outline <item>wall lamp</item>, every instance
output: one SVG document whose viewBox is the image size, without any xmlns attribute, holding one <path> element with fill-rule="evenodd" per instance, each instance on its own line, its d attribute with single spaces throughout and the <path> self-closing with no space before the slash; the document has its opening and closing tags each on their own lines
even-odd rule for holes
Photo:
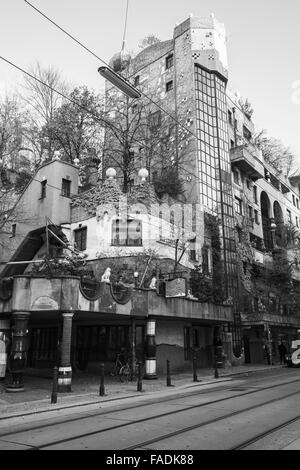
<svg viewBox="0 0 300 470">
<path fill-rule="evenodd" d="M 141 93 L 135 88 L 125 79 L 124 79 L 119 75 L 109 68 L 103 66 L 98 68 L 98 70 L 99 74 L 118 88 L 125 94 L 131 98 L 139 98 L 141 97 Z"/>
</svg>

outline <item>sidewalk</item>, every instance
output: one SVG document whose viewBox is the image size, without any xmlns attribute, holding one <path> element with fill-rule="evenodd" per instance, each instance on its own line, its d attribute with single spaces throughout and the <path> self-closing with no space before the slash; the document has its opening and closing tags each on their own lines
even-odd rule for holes
<svg viewBox="0 0 300 470">
<path fill-rule="evenodd" d="M 215 378 L 215 373 L 214 369 L 201 369 L 197 370 L 198 383 L 193 382 L 193 372 L 188 372 L 171 375 L 171 379 L 172 387 L 166 387 L 166 376 L 162 375 L 156 380 L 147 381 L 143 380 L 143 392 L 137 392 L 137 382 L 121 383 L 118 377 L 105 376 L 105 397 L 99 397 L 100 376 L 84 373 L 74 374 L 72 382 L 72 393 L 59 393 L 56 405 L 50 403 L 52 387 L 52 379 L 25 375 L 24 377 L 25 391 L 17 393 L 7 393 L 5 390 L 5 382 L 0 382 L 0 419 L 10 416 L 15 416 L 38 412 L 86 405 L 96 403 L 112 403 L 131 398 L 145 396 L 154 395 L 158 392 L 169 393 L 176 390 L 222 382 L 231 380 L 231 378 L 259 371 L 272 371 L 275 369 L 281 369 L 285 366 L 279 365 L 270 366 L 261 364 L 255 365 L 245 365 L 233 367 L 227 367 L 224 369 L 218 369 L 219 374 L 219 378 Z"/>
</svg>

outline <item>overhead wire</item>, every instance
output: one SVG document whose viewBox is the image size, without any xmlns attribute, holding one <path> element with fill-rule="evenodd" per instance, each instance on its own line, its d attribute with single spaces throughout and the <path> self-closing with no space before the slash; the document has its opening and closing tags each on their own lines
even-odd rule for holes
<svg viewBox="0 0 300 470">
<path fill-rule="evenodd" d="M 47 87 L 67 100 L 76 106 L 77 106 L 87 112 L 97 120 L 103 124 L 105 120 L 96 115 L 89 109 L 79 103 L 63 93 L 57 90 L 56 89 L 24 69 L 7 59 L 0 55 L 0 59 L 6 62 L 10 65 L 26 75 L 30 76 L 32 79 L 36 80 L 43 85 Z M 202 179 L 198 176 L 188 170 L 184 167 L 179 164 L 177 166 L 183 171 L 187 173 L 190 176 L 197 180 L 202 181 Z M 47 186 L 51 187 L 61 192 L 62 189 L 47 182 Z M 148 148 L 144 143 L 136 139 L 135 142 L 143 145 L 144 148 Z M 43 181 L 32 177 L 31 180 L 40 183 Z M 80 196 L 80 193 L 71 193 L 70 196 Z M 261 210 L 257 211 L 261 214 Z"/>
</svg>

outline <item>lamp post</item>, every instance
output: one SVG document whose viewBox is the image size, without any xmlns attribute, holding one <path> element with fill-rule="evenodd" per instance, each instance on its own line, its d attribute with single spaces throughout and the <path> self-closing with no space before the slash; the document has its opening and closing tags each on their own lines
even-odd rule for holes
<svg viewBox="0 0 300 470">
<path fill-rule="evenodd" d="M 135 288 L 139 287 L 138 286 L 138 281 L 139 275 L 138 271 L 136 271 L 134 272 L 134 276 Z"/>
<path fill-rule="evenodd" d="M 115 86 L 126 95 L 131 98 L 139 98 L 141 97 L 141 93 L 134 87 L 130 84 L 128 80 L 125 79 L 118 74 L 114 72 L 114 71 L 107 67 L 103 66 L 104 67 L 99 67 L 98 70 L 99 74 Z"/>
<path fill-rule="evenodd" d="M 274 220 L 275 219 L 271 219 L 270 228 L 272 240 L 272 244 L 273 248 L 276 248 L 277 244 L 276 243 L 276 230 L 277 226 Z"/>
</svg>

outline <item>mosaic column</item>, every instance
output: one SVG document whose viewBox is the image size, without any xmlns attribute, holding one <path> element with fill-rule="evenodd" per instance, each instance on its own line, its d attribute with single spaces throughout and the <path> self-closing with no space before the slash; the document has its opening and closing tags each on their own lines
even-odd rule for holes
<svg viewBox="0 0 300 470">
<path fill-rule="evenodd" d="M 6 319 L 0 319 L 0 381 L 4 379 L 6 374 L 7 360 L 7 347 L 9 340 L 10 325 L 10 321 Z"/>
<path fill-rule="evenodd" d="M 157 379 L 156 368 L 156 351 L 155 332 L 156 320 L 151 318 L 147 319 L 146 341 L 145 368 L 146 369 L 144 379 L 148 380 Z"/>
<path fill-rule="evenodd" d="M 61 351 L 60 364 L 58 372 L 58 392 L 63 393 L 67 392 L 71 392 L 72 371 L 70 354 L 71 356 L 71 349 L 72 327 L 72 322 L 74 313 L 63 313 L 63 329 L 62 336 Z"/>
<path fill-rule="evenodd" d="M 223 346 L 221 336 L 221 328 L 219 325 L 214 327 L 214 359 L 215 367 L 220 368 L 224 367 L 223 366 Z"/>
<path fill-rule="evenodd" d="M 12 338 L 11 351 L 9 356 L 8 363 L 10 374 L 10 380 L 6 388 L 6 392 L 19 392 L 24 391 L 23 374 L 26 366 L 28 346 L 28 322 L 30 313 L 26 312 L 14 312 L 12 315 L 13 317 Z"/>
</svg>

